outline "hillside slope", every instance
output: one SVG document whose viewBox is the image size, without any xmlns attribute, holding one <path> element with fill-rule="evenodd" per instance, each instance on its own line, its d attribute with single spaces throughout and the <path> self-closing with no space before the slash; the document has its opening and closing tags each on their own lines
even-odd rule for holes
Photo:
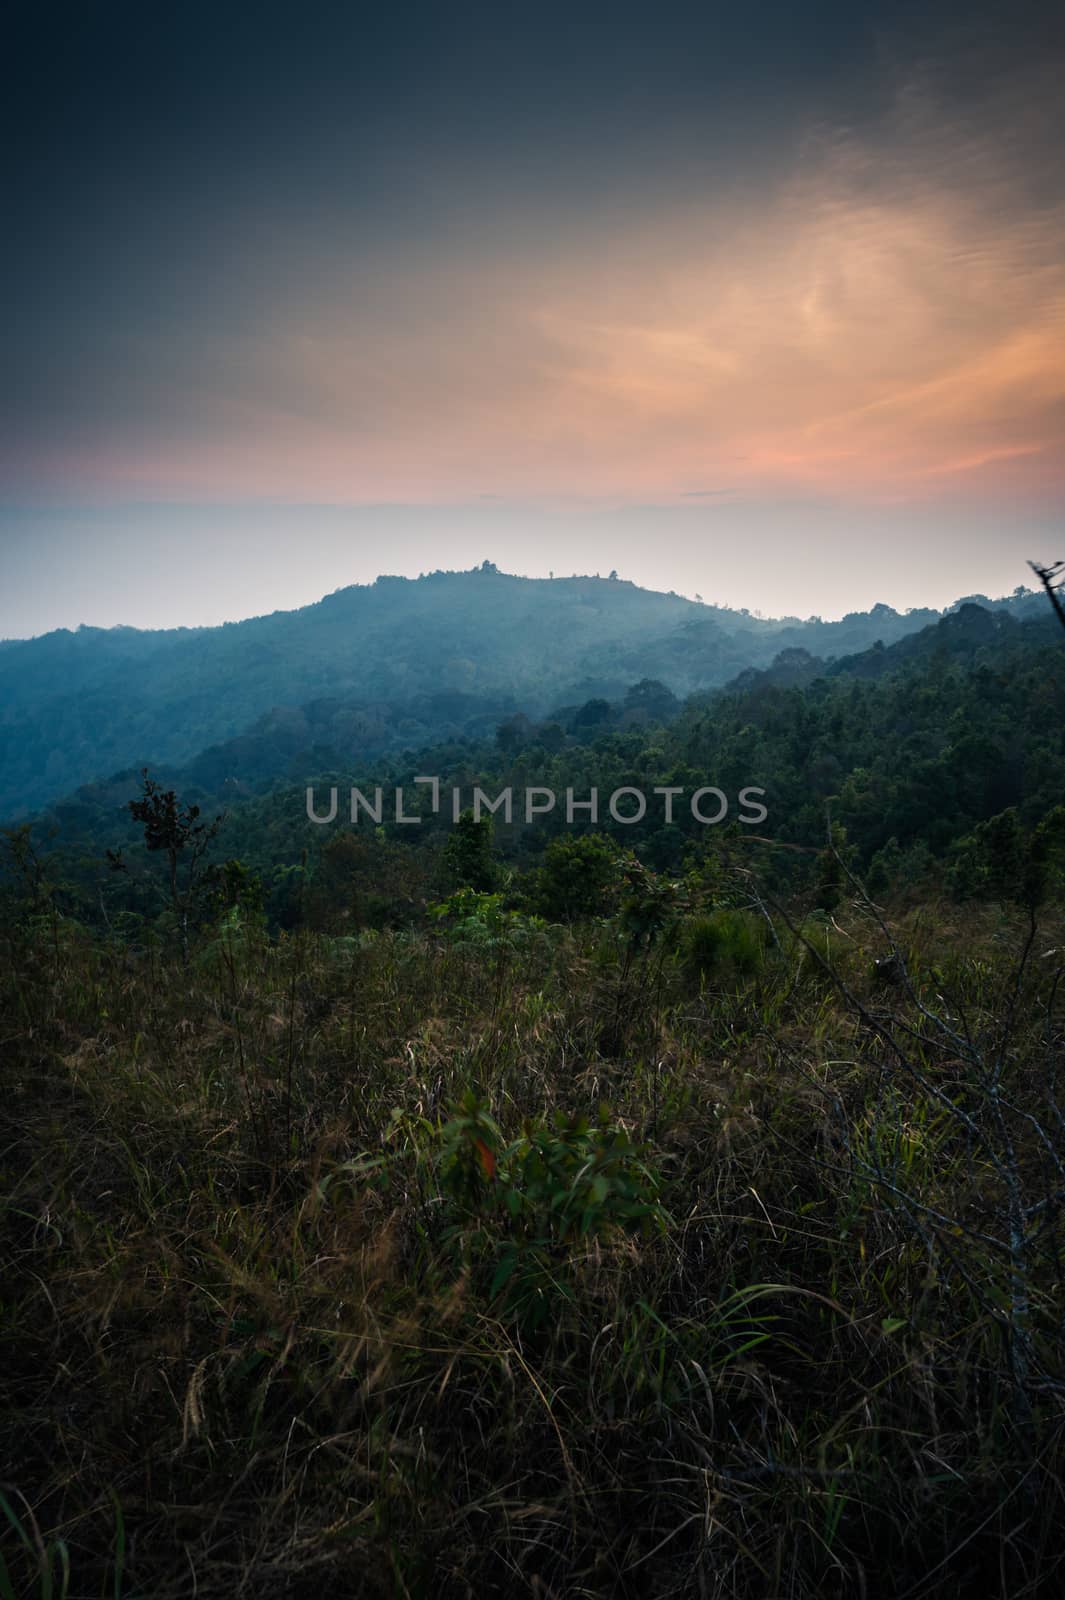
<svg viewBox="0 0 1065 1600">
<path fill-rule="evenodd" d="M 471 572 L 431 574 L 417 580 L 390 577 L 340 590 L 310 606 L 219 627 L 146 632 L 130 628 L 62 630 L 36 639 L 8 642 L 0 652 L 0 818 L 18 820 L 83 784 L 131 766 L 184 763 L 210 747 L 242 736 L 256 721 L 279 708 L 305 707 L 315 701 L 353 703 L 377 734 L 374 749 L 424 743 L 466 724 L 479 734 L 488 720 L 515 709 L 537 716 L 561 701 L 617 696 L 642 677 L 661 678 L 677 695 L 724 684 L 746 668 L 767 666 L 782 648 L 803 648 L 823 658 L 897 641 L 937 618 L 935 611 L 898 613 L 882 605 L 835 622 L 772 621 L 599 577 L 538 580 L 506 575 L 487 565 Z M 1029 602 L 1007 602 L 1012 611 Z"/>
</svg>

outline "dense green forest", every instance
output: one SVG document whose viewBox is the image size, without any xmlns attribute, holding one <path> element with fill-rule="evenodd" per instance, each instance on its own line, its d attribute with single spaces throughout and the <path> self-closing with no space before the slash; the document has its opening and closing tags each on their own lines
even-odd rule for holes
<svg viewBox="0 0 1065 1600">
<path fill-rule="evenodd" d="M 267 717 L 250 734 L 205 751 L 185 767 L 154 769 L 156 778 L 206 815 L 226 817 L 204 858 L 216 871 L 233 858 L 259 880 L 270 925 L 290 927 L 307 916 L 321 929 L 414 925 L 443 893 L 462 884 L 447 856 L 454 814 L 449 791 L 459 788 L 461 810 L 471 807 L 475 785 L 491 800 L 508 787 L 518 798 L 511 819 L 482 819 L 492 836 L 490 884 L 515 908 L 536 910 L 546 850 L 589 833 L 609 839 L 615 858 L 632 852 L 647 869 L 674 877 L 741 854 L 776 891 L 819 890 L 829 829 L 876 892 L 948 882 L 959 895 L 978 891 L 982 883 L 980 830 L 1004 815 L 1028 835 L 1065 797 L 1065 657 L 1052 615 L 1018 623 L 1010 613 L 966 605 L 916 634 L 826 664 L 793 646 L 765 670 L 748 670 L 725 689 L 680 700 L 662 682 L 644 679 L 613 702 L 601 697 L 555 708 L 546 721 L 511 712 L 478 733 L 353 763 L 351 705 L 335 699 Z M 137 850 L 140 829 L 128 812 L 143 780 L 133 768 L 54 806 L 31 830 L 40 852 L 53 852 L 68 911 L 91 923 L 118 914 L 147 925 L 166 909 L 157 862 Z M 402 787 L 420 823 L 350 824 L 347 797 L 353 784 L 367 795 Z M 719 827 L 699 823 L 687 802 L 701 785 L 715 785 L 731 800 Z M 649 797 L 644 818 L 624 824 L 609 815 L 608 797 L 625 786 Z M 334 824 L 316 827 L 307 816 L 307 787 L 324 801 L 333 787 L 344 799 Z M 762 791 L 767 820 L 755 829 L 738 820 L 737 795 L 747 786 Z M 531 785 L 550 789 L 559 799 L 552 811 L 526 824 L 520 797 Z M 595 788 L 600 796 L 598 820 L 581 810 L 567 824 L 565 794 L 586 799 Z M 436 815 L 417 776 L 437 775 L 446 795 Z M 135 870 L 108 873 L 103 865 L 108 851 L 124 849 Z M 655 787 L 680 790 L 670 822 Z M 200 910 L 210 914 L 207 873 Z"/>
<path fill-rule="evenodd" d="M 1022 605 L 963 605 L 916 628 L 904 617 L 838 654 L 773 627 L 764 664 L 733 661 L 718 688 L 647 670 L 652 655 L 618 656 L 614 678 L 553 686 L 540 703 L 424 685 L 404 733 L 366 737 L 367 699 L 333 692 L 211 734 L 187 757 L 175 746 L 68 794 L 0 837 L 0 1032 L 3 1074 L 0 1375 L 8 1448 L 0 1492 L 0 1597 L 228 1600 L 233 1596 L 681 1595 L 726 1600 L 1058 1596 L 1065 1465 L 1061 1072 L 1065 1053 L 1065 641 L 1054 616 Z M 474 788 L 602 795 L 601 814 L 475 815 Z M 402 790 L 413 822 L 349 820 L 350 788 Z M 624 787 L 649 797 L 638 823 L 613 819 L 606 798 Z M 730 801 L 720 824 L 701 823 L 689 801 L 709 785 Z M 339 792 L 335 822 L 309 820 L 307 792 Z M 146 670 L 159 642 L 108 640 Z M 764 790 L 765 819 L 744 821 L 742 789 Z"/>
<path fill-rule="evenodd" d="M 773 621 L 668 594 L 652 593 L 613 576 L 536 580 L 503 574 L 488 563 L 472 572 L 436 572 L 414 581 L 391 576 L 341 590 L 310 606 L 220 627 L 146 632 L 130 628 L 61 630 L 35 639 L 0 642 L 0 820 L 26 817 L 80 785 L 130 766 L 185 763 L 219 741 L 259 738 L 258 719 L 329 721 L 331 705 L 344 704 L 343 718 L 326 731 L 363 757 L 483 731 L 509 710 L 544 716 L 557 702 L 619 696 L 644 677 L 664 680 L 676 695 L 724 684 L 745 668 L 765 666 L 782 650 L 802 647 L 819 656 L 839 656 L 898 639 L 937 619 L 934 610 L 900 614 L 881 604 L 831 623 L 793 618 Z M 1022 589 L 1000 606 L 1018 616 L 1040 614 L 1042 599 Z"/>
</svg>

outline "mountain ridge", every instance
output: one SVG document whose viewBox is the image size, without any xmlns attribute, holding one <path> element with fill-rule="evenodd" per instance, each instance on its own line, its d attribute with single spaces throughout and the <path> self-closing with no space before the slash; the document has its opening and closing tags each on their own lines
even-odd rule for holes
<svg viewBox="0 0 1065 1600">
<path fill-rule="evenodd" d="M 94 780 L 135 765 L 182 765 L 213 746 L 239 737 L 270 712 L 323 700 L 354 700 L 386 712 L 397 728 L 396 742 L 429 744 L 435 735 L 430 700 L 439 693 L 470 696 L 473 720 L 517 709 L 535 716 L 568 699 L 616 696 L 642 678 L 662 679 L 678 695 L 719 687 L 747 668 L 767 667 L 782 648 L 809 648 L 819 654 L 851 653 L 881 634 L 891 643 L 943 614 L 925 609 L 901 613 L 881 604 L 833 622 L 767 619 L 610 577 L 532 579 L 500 572 L 489 563 L 471 571 L 432 573 L 416 579 L 383 575 L 372 584 L 346 586 L 302 607 L 215 626 L 159 630 L 78 628 L 10 642 L 0 656 L 0 817 L 16 820 Z M 1020 614 L 1038 597 L 1026 593 L 988 604 Z"/>
</svg>

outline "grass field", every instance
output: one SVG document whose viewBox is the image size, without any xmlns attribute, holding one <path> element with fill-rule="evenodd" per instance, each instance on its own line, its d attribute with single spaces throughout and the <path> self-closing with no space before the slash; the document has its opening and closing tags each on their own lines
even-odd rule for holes
<svg viewBox="0 0 1065 1600">
<path fill-rule="evenodd" d="M 1065 1394 L 1061 1260 L 1065 1141 L 1054 1092 L 1065 1041 L 1063 922 L 942 904 L 902 909 L 891 923 L 908 980 L 873 966 L 889 949 L 875 920 L 855 904 L 798 929 L 742 912 L 641 948 L 614 925 L 274 939 L 234 917 L 184 965 L 176 954 L 106 942 L 49 919 L 6 929 L 2 973 L 4 1450 L 0 1594 L 166 1600 L 246 1596 L 685 1595 L 713 1597 L 1046 1596 L 1061 1594 Z"/>
</svg>

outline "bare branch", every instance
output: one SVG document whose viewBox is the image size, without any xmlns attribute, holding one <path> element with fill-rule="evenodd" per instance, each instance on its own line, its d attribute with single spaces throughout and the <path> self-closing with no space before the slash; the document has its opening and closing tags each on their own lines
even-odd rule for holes
<svg viewBox="0 0 1065 1600">
<path fill-rule="evenodd" d="M 1065 561 L 1059 561 L 1048 567 L 1043 567 L 1030 560 L 1028 564 L 1038 577 L 1061 623 L 1065 628 L 1065 604 L 1061 597 L 1061 592 L 1065 585 Z"/>
</svg>

